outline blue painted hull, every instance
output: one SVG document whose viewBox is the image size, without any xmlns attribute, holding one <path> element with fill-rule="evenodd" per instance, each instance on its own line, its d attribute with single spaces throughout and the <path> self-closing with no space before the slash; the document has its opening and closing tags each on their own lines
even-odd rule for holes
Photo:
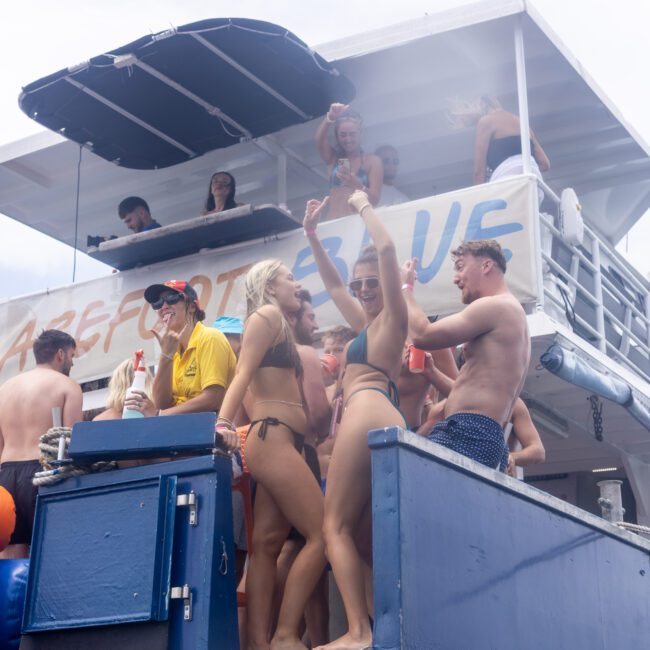
<svg viewBox="0 0 650 650">
<path fill-rule="evenodd" d="M 620 649 L 648 647 L 650 640 L 650 544 L 576 508 L 398 428 L 369 432 L 372 451 L 375 617 L 374 644 L 377 649 L 451 650 L 496 649 Z"/>
</svg>

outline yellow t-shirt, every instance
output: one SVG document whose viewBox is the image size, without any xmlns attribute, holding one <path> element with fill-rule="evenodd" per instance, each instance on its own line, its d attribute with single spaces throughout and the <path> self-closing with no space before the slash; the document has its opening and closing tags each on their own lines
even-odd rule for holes
<svg viewBox="0 0 650 650">
<path fill-rule="evenodd" d="M 174 354 L 173 363 L 173 369 L 172 392 L 174 405 L 185 402 L 196 396 L 203 390 L 209 386 L 217 385 L 227 389 L 234 376 L 236 364 L 236 357 L 227 339 L 223 333 L 213 328 L 205 327 L 201 322 L 197 322 L 190 337 L 187 348 L 181 356 L 178 351 Z"/>
</svg>

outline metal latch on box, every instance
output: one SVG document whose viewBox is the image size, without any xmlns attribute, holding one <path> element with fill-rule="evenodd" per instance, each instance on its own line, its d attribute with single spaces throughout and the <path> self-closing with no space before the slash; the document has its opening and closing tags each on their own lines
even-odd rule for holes
<svg viewBox="0 0 650 650">
<path fill-rule="evenodd" d="M 197 495 L 193 490 L 188 494 L 177 494 L 176 505 L 179 507 L 189 507 L 189 523 L 192 527 L 198 525 L 197 500 Z"/>
<path fill-rule="evenodd" d="M 184 608 L 183 611 L 183 617 L 185 621 L 192 621 L 192 591 L 188 584 L 186 584 L 181 587 L 171 587 L 170 600 L 178 600 L 182 599 Z"/>
</svg>

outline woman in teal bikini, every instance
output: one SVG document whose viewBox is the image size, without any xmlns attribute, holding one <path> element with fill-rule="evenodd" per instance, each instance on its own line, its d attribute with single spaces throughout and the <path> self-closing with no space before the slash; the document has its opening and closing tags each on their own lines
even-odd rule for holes
<svg viewBox="0 0 650 650">
<path fill-rule="evenodd" d="M 383 181 L 383 166 L 380 158 L 373 154 L 364 154 L 361 145 L 362 119 L 358 113 L 350 110 L 348 105 L 333 103 L 316 133 L 316 143 L 319 154 L 328 166 L 330 185 L 330 199 L 328 204 L 327 219 L 332 219 L 352 214 L 348 202 L 353 191 L 361 190 L 367 193 L 370 204 L 376 205 L 380 198 Z M 331 147 L 328 137 L 330 125 L 334 125 L 335 146 Z"/>
<path fill-rule="evenodd" d="M 362 560 L 354 539 L 368 536 L 356 529 L 371 500 L 370 455 L 366 433 L 372 429 L 398 425 L 405 426 L 405 421 L 398 407 L 399 403 L 395 383 L 400 372 L 404 344 L 408 327 L 408 316 L 402 292 L 395 246 L 364 192 L 356 191 L 349 200 L 350 205 L 363 219 L 375 246 L 364 250 L 354 266 L 353 278 L 349 284 L 351 294 L 316 236 L 316 227 L 321 213 L 327 202 L 312 200 L 307 203 L 304 225 L 323 282 L 342 315 L 359 335 L 349 344 L 343 386 L 345 404 L 328 473 L 328 482 L 325 500 L 324 532 L 327 552 L 344 604 L 348 621 L 348 634 L 322 647 L 328 650 L 365 648 L 372 643 L 365 592 Z"/>
</svg>

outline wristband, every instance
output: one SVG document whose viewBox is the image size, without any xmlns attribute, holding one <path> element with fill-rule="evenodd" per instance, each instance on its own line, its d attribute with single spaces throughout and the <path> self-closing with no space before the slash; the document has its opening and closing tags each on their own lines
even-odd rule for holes
<svg viewBox="0 0 650 650">
<path fill-rule="evenodd" d="M 234 430 L 235 427 L 234 422 L 231 420 L 223 416 L 218 416 L 217 421 L 217 426 L 218 426 L 222 423 L 224 423 Z"/>
<path fill-rule="evenodd" d="M 327 113 L 325 117 L 325 121 L 329 124 L 331 124 L 335 123 L 336 120 L 334 120 L 329 117 L 329 113 Z"/>
<path fill-rule="evenodd" d="M 173 361 L 173 356 L 171 356 L 161 351 L 161 355 L 160 356 L 165 358 L 171 361 Z"/>
<path fill-rule="evenodd" d="M 413 290 L 414 286 L 413 283 L 405 282 L 401 287 L 402 290 L 409 289 L 409 290 Z"/>
<path fill-rule="evenodd" d="M 316 229 L 314 228 L 305 228 L 304 231 L 304 235 L 307 237 L 316 235 Z"/>
</svg>

